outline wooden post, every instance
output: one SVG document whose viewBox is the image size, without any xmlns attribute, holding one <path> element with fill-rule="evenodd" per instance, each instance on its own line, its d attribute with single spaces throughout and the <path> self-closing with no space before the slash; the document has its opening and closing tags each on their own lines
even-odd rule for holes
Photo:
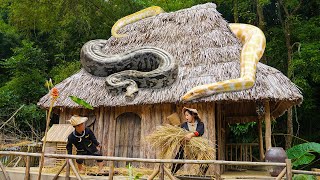
<svg viewBox="0 0 320 180">
<path fill-rule="evenodd" d="M 64 162 L 64 163 L 57 173 L 54 177 L 53 180 L 57 180 L 57 179 L 59 175 L 65 167 L 67 165 L 67 161 Z"/>
<path fill-rule="evenodd" d="M 288 180 L 292 180 L 292 168 L 291 159 L 287 159 L 285 160 L 286 164 L 286 170 L 287 168 L 286 175 L 286 179 Z"/>
<path fill-rule="evenodd" d="M 162 163 L 160 163 L 160 171 L 159 178 L 160 180 L 164 180 L 164 164 Z"/>
<path fill-rule="evenodd" d="M 113 180 L 114 170 L 114 161 L 111 161 L 110 164 L 109 177 L 110 180 Z"/>
<path fill-rule="evenodd" d="M 29 180 L 30 178 L 30 156 L 26 156 L 26 165 L 25 176 L 24 180 Z"/>
<path fill-rule="evenodd" d="M 260 117 L 258 120 L 258 124 L 259 140 L 259 149 L 260 157 L 260 161 L 263 161 L 265 157 L 263 142 L 263 138 L 262 127 L 262 120 Z"/>
<path fill-rule="evenodd" d="M 265 106 L 265 136 L 266 150 L 270 149 L 272 147 L 271 140 L 271 124 L 270 109 L 269 102 L 268 100 L 264 102 Z"/>
<path fill-rule="evenodd" d="M 150 176 L 149 175 L 148 180 L 153 180 L 155 176 L 159 173 L 160 169 L 160 167 L 157 163 L 154 168 L 154 170 Z"/>
<path fill-rule="evenodd" d="M 69 164 L 68 160 L 67 158 L 66 172 L 65 180 L 70 180 L 70 162 Z"/>
<path fill-rule="evenodd" d="M 213 137 L 213 142 L 215 143 L 217 142 L 216 131 L 216 118 L 217 120 L 216 115 L 216 104 L 214 103 L 212 103 L 213 115 L 212 113 L 213 123 L 212 121 L 213 129 L 212 127 L 213 131 L 212 135 Z M 215 161 L 217 159 L 217 155 L 215 153 L 214 158 Z"/>
<path fill-rule="evenodd" d="M 284 175 L 286 174 L 286 169 L 288 168 L 285 167 L 276 178 L 276 180 L 281 180 Z"/>
<path fill-rule="evenodd" d="M 0 160 L 0 168 L 1 168 L 4 175 L 5 180 L 10 180 L 10 178 L 7 172 L 6 171 L 4 166 Z"/>
<path fill-rule="evenodd" d="M 221 173 L 220 168 L 220 164 L 216 164 L 214 165 L 215 171 L 214 170 L 215 174 L 215 180 L 220 180 L 221 179 L 221 175 L 220 175 Z"/>
<path fill-rule="evenodd" d="M 176 179 L 166 167 L 164 167 L 164 171 L 167 176 L 168 176 L 170 180 L 175 180 Z"/>
<path fill-rule="evenodd" d="M 216 159 L 221 160 L 222 158 L 222 146 L 221 131 L 221 117 L 220 119 L 221 113 L 221 104 L 217 104 L 217 120 L 216 118 L 217 122 L 216 120 L 217 124 L 217 134 L 218 150 L 218 158 Z"/>
<path fill-rule="evenodd" d="M 13 167 L 16 167 L 18 165 L 22 158 L 22 156 L 19 156 L 18 160 L 17 161 L 14 165 Z"/>
<path fill-rule="evenodd" d="M 72 159 L 68 159 L 68 161 L 70 165 L 78 180 L 82 180 L 82 179 L 79 174 L 75 166 L 72 161 Z"/>
</svg>

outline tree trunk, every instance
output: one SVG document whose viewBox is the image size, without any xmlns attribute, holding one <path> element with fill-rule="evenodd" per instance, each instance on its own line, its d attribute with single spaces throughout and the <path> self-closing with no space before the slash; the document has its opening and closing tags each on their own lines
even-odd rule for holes
<svg viewBox="0 0 320 180">
<path fill-rule="evenodd" d="M 291 37 L 290 20 L 295 13 L 300 7 L 302 3 L 302 1 L 300 1 L 299 5 L 295 7 L 295 9 L 290 12 L 285 3 L 283 0 L 278 0 L 278 16 L 284 30 L 287 52 L 287 75 L 289 79 L 291 79 L 293 74 L 293 70 L 291 66 L 292 56 L 293 52 L 291 42 Z M 292 143 L 293 131 L 292 112 L 292 108 L 289 108 L 287 114 L 287 132 L 288 136 L 286 138 L 286 149 L 290 148 Z M 285 14 L 285 20 L 282 19 L 281 11 L 281 7 L 282 7 Z"/>
<path fill-rule="evenodd" d="M 237 23 L 239 22 L 238 7 L 238 0 L 234 0 L 233 3 L 233 8 L 234 22 Z"/>
<path fill-rule="evenodd" d="M 263 32 L 265 29 L 265 24 L 263 10 L 263 5 L 264 4 L 260 3 L 260 0 L 256 0 L 256 7 L 258 22 L 258 26 Z M 265 56 L 262 56 L 261 60 L 259 61 L 265 64 L 267 64 L 267 60 Z"/>
<path fill-rule="evenodd" d="M 288 108 L 287 117 L 287 133 L 288 135 L 286 137 L 286 143 L 285 148 L 286 150 L 290 148 L 291 148 L 292 143 L 293 131 L 292 113 L 292 108 L 290 108 L 289 110 Z"/>
</svg>

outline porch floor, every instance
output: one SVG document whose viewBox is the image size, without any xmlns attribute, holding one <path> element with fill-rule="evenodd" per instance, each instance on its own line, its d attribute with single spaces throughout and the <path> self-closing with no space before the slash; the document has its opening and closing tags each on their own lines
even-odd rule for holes
<svg viewBox="0 0 320 180">
<path fill-rule="evenodd" d="M 245 171 L 227 171 L 221 175 L 221 179 L 244 179 L 248 180 L 253 179 L 251 180 L 258 179 L 266 179 L 264 180 L 272 179 L 276 179 L 273 177 L 271 177 L 267 171 L 259 170 L 247 170 Z M 14 167 L 16 168 L 8 167 L 10 168 L 6 168 L 11 180 L 23 180 L 24 178 L 25 168 L 23 167 Z M 96 180 L 109 179 L 109 177 L 107 176 L 93 176 L 81 175 L 82 180 Z M 38 175 L 38 167 L 31 167 L 30 170 L 30 180 L 36 180 Z M 53 173 L 44 173 L 43 171 L 42 175 L 42 179 L 51 179 L 53 178 L 55 174 Z M 114 180 L 121 180 L 128 179 L 128 176 L 118 175 L 114 176 Z M 184 175 L 185 178 L 180 178 L 183 179 L 204 179 L 199 177 L 193 177 L 188 175 Z M 65 179 L 65 175 L 63 174 L 59 176 L 58 180 L 63 180 Z M 74 175 L 70 175 L 70 180 L 77 180 L 77 179 Z M 0 175 L 0 179 L 4 179 L 3 173 L 1 171 Z M 149 176 L 145 175 L 140 178 L 143 179 L 147 179 L 147 177 Z M 154 178 L 157 179 L 159 178 Z"/>
</svg>

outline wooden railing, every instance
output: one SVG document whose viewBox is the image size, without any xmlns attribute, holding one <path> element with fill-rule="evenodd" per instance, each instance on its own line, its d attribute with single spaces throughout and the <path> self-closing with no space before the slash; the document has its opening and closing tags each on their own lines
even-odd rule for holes
<svg viewBox="0 0 320 180">
<path fill-rule="evenodd" d="M 284 167 L 283 171 L 274 179 L 280 179 L 285 175 L 287 180 L 292 180 L 292 173 L 301 174 L 305 174 L 320 175 L 320 172 L 307 171 L 291 170 L 291 160 L 287 158 L 286 163 L 268 162 L 256 162 L 234 161 L 212 160 L 192 160 L 170 159 L 153 159 L 131 158 L 120 157 L 100 156 L 69 155 L 61 154 L 44 154 L 45 157 L 52 158 L 64 158 L 67 160 L 53 179 L 57 179 L 61 171 L 66 167 L 66 179 L 70 179 L 70 166 L 76 175 L 77 179 L 81 180 L 82 179 L 75 167 L 71 159 L 99 160 L 111 161 L 111 165 L 109 175 L 109 179 L 113 179 L 113 163 L 116 161 L 139 162 L 150 163 L 155 163 L 159 164 L 158 172 L 160 172 L 159 179 L 162 180 L 164 179 L 164 174 L 167 174 L 170 179 L 175 179 L 175 177 L 169 175 L 170 173 L 164 166 L 165 163 L 173 163 L 196 164 L 210 164 L 214 165 L 215 169 L 215 180 L 221 180 L 221 175 L 219 170 L 221 165 L 236 165 L 243 166 L 241 165 L 259 166 L 263 166 Z M 40 157 L 42 153 L 32 153 L 18 152 L 4 151 L 0 151 L 0 156 L 7 155 L 13 155 L 22 156 L 26 157 L 26 161 L 25 180 L 28 180 L 30 176 L 30 162 L 27 160 L 30 160 L 30 157 Z M 5 180 L 11 180 L 5 168 L 0 161 L 0 167 L 4 174 Z M 155 175 L 153 176 L 149 176 L 148 180 L 152 180 Z"/>
<path fill-rule="evenodd" d="M 226 144 L 226 160 L 235 161 L 255 161 L 259 160 L 257 158 L 253 156 L 253 151 L 254 149 L 259 150 L 259 144 L 257 143 L 228 143 L 230 144 Z M 259 152 L 258 150 L 257 152 Z"/>
</svg>

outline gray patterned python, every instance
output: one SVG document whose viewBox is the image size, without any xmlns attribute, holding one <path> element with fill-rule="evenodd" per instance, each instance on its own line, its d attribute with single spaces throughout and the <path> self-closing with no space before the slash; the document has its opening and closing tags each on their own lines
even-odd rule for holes
<svg viewBox="0 0 320 180">
<path fill-rule="evenodd" d="M 83 68 L 91 74 L 102 77 L 106 77 L 106 86 L 111 90 L 121 91 L 126 87 L 126 97 L 133 98 L 138 91 L 138 87 L 143 88 L 149 87 L 154 88 L 161 88 L 172 84 L 176 79 L 178 72 L 178 65 L 172 56 L 167 52 L 161 49 L 153 47 L 146 47 L 148 46 L 133 49 L 123 53 L 112 55 L 105 55 L 102 50 L 105 46 L 107 40 L 101 40 L 92 40 L 86 43 L 82 48 L 80 57 Z"/>
</svg>

